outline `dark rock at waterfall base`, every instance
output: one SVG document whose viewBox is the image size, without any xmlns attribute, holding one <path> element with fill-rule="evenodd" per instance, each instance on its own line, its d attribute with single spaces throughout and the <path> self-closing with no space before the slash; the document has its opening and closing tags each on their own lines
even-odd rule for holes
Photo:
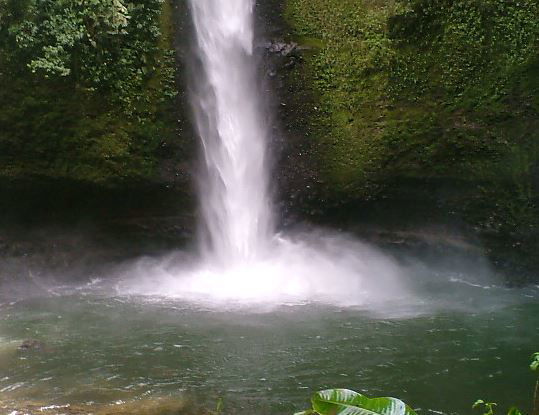
<svg viewBox="0 0 539 415">
<path fill-rule="evenodd" d="M 41 351 L 45 350 L 45 344 L 37 340 L 33 339 L 24 340 L 18 348 L 19 351 L 24 352 L 37 351 Z"/>
<path fill-rule="evenodd" d="M 269 53 L 276 54 L 281 56 L 286 57 L 292 54 L 296 51 L 298 47 L 298 43 L 292 42 L 288 43 L 283 41 L 270 41 L 265 44 L 265 48 Z"/>
</svg>

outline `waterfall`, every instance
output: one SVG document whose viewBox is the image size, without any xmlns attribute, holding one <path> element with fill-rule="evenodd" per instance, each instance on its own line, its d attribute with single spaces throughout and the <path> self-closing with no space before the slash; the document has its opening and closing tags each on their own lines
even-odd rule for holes
<svg viewBox="0 0 539 415">
<path fill-rule="evenodd" d="M 258 87 L 257 62 L 254 50 L 254 0 L 189 0 L 195 35 L 197 69 L 191 78 L 191 101 L 202 149 L 203 168 L 199 175 L 199 196 L 202 215 L 202 249 L 190 259 L 180 254 L 174 254 L 153 264 L 141 261 L 130 275 L 128 286 L 120 288 L 123 293 L 165 296 L 216 304 L 255 303 L 276 304 L 312 301 L 344 305 L 373 304 L 400 297 L 404 291 L 399 281 L 398 265 L 377 250 L 342 233 L 314 229 L 306 232 L 281 234 L 274 227 L 269 187 L 268 146 L 269 134 Z M 139 276 L 134 283 L 132 274 Z"/>
<path fill-rule="evenodd" d="M 198 60 L 203 70 L 192 79 L 192 101 L 197 128 L 202 144 L 204 171 L 199 182 L 199 195 L 203 218 L 204 240 L 203 252 L 207 258 L 229 265 L 258 258 L 273 234 L 271 204 L 268 190 L 267 131 L 258 92 L 257 67 L 254 52 L 254 0 L 189 0 L 195 29 Z"/>
</svg>

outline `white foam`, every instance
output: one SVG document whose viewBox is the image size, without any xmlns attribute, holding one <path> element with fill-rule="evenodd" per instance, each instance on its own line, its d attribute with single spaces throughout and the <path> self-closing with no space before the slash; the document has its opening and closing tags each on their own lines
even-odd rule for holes
<svg viewBox="0 0 539 415">
<path fill-rule="evenodd" d="M 349 306 L 376 304 L 408 295 L 400 282 L 400 273 L 397 264 L 372 247 L 342 235 L 316 232 L 293 237 L 276 237 L 265 254 L 256 259 L 233 262 L 225 266 L 219 262 L 200 261 L 186 267 L 165 261 L 150 262 L 146 261 L 140 262 L 128 272 L 129 278 L 119 285 L 119 293 L 176 298 L 192 301 L 217 304 L 230 303 L 264 303 L 283 304 L 313 302 Z"/>
</svg>

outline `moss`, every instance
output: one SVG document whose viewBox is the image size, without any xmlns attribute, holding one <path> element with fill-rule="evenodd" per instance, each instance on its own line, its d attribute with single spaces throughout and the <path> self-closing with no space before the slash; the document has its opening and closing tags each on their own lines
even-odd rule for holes
<svg viewBox="0 0 539 415">
<path fill-rule="evenodd" d="M 176 112 L 174 101 L 176 86 L 174 82 L 176 69 L 173 48 L 172 6 L 169 1 L 164 1 L 160 17 L 161 34 L 146 61 L 152 69 L 146 74 L 144 83 L 139 86 L 128 84 L 128 79 L 123 80 L 123 85 L 130 88 L 129 94 L 136 94 L 135 106 L 127 111 L 119 92 L 115 88 L 103 89 L 87 88 L 69 78 L 42 77 L 29 71 L 10 55 L 10 50 L 7 45 L 0 52 L 0 61 L 4 64 L 0 76 L 0 177 L 22 180 L 36 176 L 74 180 L 108 186 L 120 186 L 125 182 L 156 180 L 158 173 L 158 150 L 161 142 L 175 136 Z"/>
<path fill-rule="evenodd" d="M 345 204 L 355 200 L 393 197 L 410 183 L 439 181 L 441 189 L 447 183 L 468 183 L 461 195 L 443 196 L 443 208 L 459 216 L 474 228 L 510 236 L 508 244 L 520 243 L 539 231 L 539 155 L 536 148 L 539 138 L 539 5 L 531 0 L 516 3 L 499 0 L 427 1 L 417 0 L 372 1 L 368 0 L 287 0 L 285 15 L 294 32 L 295 40 L 310 48 L 289 80 L 301 79 L 303 88 L 311 91 L 318 101 L 319 114 L 309 120 L 313 138 L 318 144 L 326 195 L 335 204 Z M 423 202 L 431 197 L 426 189 Z"/>
</svg>

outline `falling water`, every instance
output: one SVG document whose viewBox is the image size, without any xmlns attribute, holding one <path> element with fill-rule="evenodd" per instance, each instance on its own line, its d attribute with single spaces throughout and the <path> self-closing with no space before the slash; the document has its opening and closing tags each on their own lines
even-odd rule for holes
<svg viewBox="0 0 539 415">
<path fill-rule="evenodd" d="M 400 270 L 395 263 L 377 250 L 341 233 L 316 230 L 297 234 L 279 234 L 274 228 L 269 187 L 269 176 L 267 144 L 269 135 L 258 90 L 257 67 L 254 49 L 254 0 L 189 0 L 194 25 L 198 68 L 191 80 L 192 101 L 198 133 L 201 139 L 204 169 L 199 182 L 200 203 L 203 219 L 202 254 L 190 260 L 173 255 L 167 260 L 160 259 L 156 263 L 141 261 L 134 270 L 130 270 L 128 282 L 120 287 L 120 292 L 175 297 L 196 301 L 208 301 L 219 304 L 239 302 L 258 303 L 308 302 L 314 301 L 352 305 L 381 302 L 402 295 L 403 291 L 399 279 Z"/>
<path fill-rule="evenodd" d="M 267 153 L 267 133 L 257 92 L 256 63 L 253 54 L 254 33 L 253 28 L 253 16 L 254 0 L 190 0 L 196 36 L 198 56 L 204 70 L 193 85 L 193 103 L 197 127 L 202 143 L 206 173 L 200 183 L 200 200 L 203 214 L 206 242 L 204 249 L 206 255 L 228 265 L 258 258 L 272 236 L 272 217 L 268 192 Z"/>
</svg>

